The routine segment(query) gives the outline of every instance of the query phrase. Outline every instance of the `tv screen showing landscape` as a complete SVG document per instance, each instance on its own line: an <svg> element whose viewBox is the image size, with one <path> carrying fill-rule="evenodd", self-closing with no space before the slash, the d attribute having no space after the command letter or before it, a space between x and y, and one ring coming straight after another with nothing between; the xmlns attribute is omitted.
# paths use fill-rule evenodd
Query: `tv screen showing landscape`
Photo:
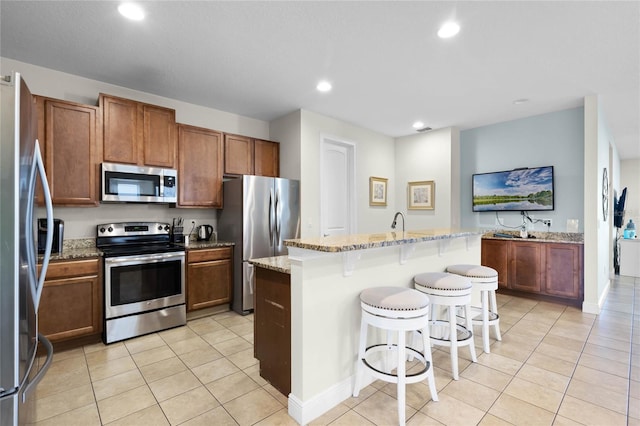
<svg viewBox="0 0 640 426"><path fill-rule="evenodd" d="M474 174L472 178L473 212L494 211L543 211L554 210L554 175L553 166L529 168L479 174Z"/></svg>

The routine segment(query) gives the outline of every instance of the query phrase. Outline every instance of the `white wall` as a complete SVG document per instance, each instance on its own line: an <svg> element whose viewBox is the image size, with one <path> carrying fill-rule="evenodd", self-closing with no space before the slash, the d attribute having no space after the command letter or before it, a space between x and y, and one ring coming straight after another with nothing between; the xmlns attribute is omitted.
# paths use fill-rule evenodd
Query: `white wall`
<svg viewBox="0 0 640 426"><path fill-rule="evenodd" d="M606 222L603 218L602 202L602 189L603 171L606 167L610 178L615 175L620 166L615 146L615 142L610 134L603 111L596 95L585 96L584 111L584 124L585 128L584 139L584 254L584 294L583 311L590 313L599 313L601 307L608 292L611 272L610 266L612 255L612 222L613 215L611 210ZM613 195L613 190L609 190L610 199Z"/></svg>
<svg viewBox="0 0 640 426"><path fill-rule="evenodd" d="M14 71L20 72L27 83L33 94L92 105L97 105L99 93L104 93L175 109L177 122L197 126L264 139L269 139L269 126L267 122L214 109L196 105L135 90L73 75L1 57L0 66L0 72L4 75Z"/></svg>
<svg viewBox="0 0 640 426"><path fill-rule="evenodd" d="M320 146L321 134L356 144L356 161L357 233L371 233L389 230L395 209L393 188L395 172L393 139L389 137L361 127L302 109L300 115L300 127L301 131L300 142L301 174L302 187L301 196L301 211L302 225L301 234L303 238L320 236ZM388 178L388 205L384 207L371 207L368 202L369 176Z"/></svg>
<svg viewBox="0 0 640 426"><path fill-rule="evenodd" d="M269 123L263 121L183 102L72 75L5 58L0 58L0 74L5 75L13 71L21 73L33 94L92 105L96 105L100 92L175 109L177 122L265 139L270 139ZM102 204L96 208L54 207L54 217L65 220L65 239L92 238L96 236L96 224L135 220L171 222L172 217L182 216L186 221L186 226L189 230L191 220L195 220L197 225L206 223L216 226L216 209L197 209L171 208L165 205L131 204ZM42 217L45 213L40 210L37 214Z"/></svg>
<svg viewBox="0 0 640 426"><path fill-rule="evenodd" d="M618 190L618 195L620 195L622 188L627 187L627 192L625 205L624 228L631 218L636 225L637 232L640 232L640 158L638 159L634 159L622 160L620 164L620 184Z"/></svg>
<svg viewBox="0 0 640 426"><path fill-rule="evenodd" d="M406 229L424 229L428 228L457 227L459 223L459 201L460 196L459 187L459 151L458 147L459 131L454 128L446 128L429 132L398 138L395 142L395 204L398 210L405 212L407 219ZM416 181L429 181L434 180L435 186L435 210L408 210L408 183Z"/></svg>
<svg viewBox="0 0 640 426"><path fill-rule="evenodd" d="M301 111L298 110L270 122L270 140L280 141L280 176L284 178L300 180L301 176Z"/></svg>
<svg viewBox="0 0 640 426"><path fill-rule="evenodd" d="M580 232L584 229L583 209L584 147L584 117L583 108L579 107L462 131L460 136L461 156L461 202L462 226L467 227L482 227L492 229L498 228L495 212L472 212L472 174L508 170L521 167L554 166L555 210L547 212L529 212L530 216L539 219L552 219L551 232L566 232L567 219L578 219ZM520 212L500 212L499 217L502 224L513 227L523 224ZM547 231L547 226L540 224L528 224L530 231Z"/></svg>

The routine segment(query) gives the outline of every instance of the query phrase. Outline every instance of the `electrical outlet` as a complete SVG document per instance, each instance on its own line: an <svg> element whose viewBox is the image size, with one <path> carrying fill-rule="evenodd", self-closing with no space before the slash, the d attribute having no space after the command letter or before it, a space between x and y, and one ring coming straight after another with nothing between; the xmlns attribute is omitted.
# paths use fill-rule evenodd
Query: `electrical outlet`
<svg viewBox="0 0 640 426"><path fill-rule="evenodd" d="M541 219L542 223L548 227L549 229L552 225L552 220L550 219Z"/></svg>

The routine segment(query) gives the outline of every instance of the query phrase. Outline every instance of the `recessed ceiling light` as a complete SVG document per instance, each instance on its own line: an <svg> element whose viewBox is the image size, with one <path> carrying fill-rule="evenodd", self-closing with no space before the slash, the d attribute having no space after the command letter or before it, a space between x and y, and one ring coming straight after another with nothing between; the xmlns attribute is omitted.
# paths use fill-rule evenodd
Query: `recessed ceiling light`
<svg viewBox="0 0 640 426"><path fill-rule="evenodd" d="M424 123L420 121L417 121L413 123L412 127L415 129L419 129L424 127Z"/></svg>
<svg viewBox="0 0 640 426"><path fill-rule="evenodd" d="M460 26L456 23L452 21L448 22L447 22L441 26L437 33L440 38L449 38L455 36L460 30Z"/></svg>
<svg viewBox="0 0 640 426"><path fill-rule="evenodd" d="M513 104L517 105L525 103L529 101L530 100L525 98L521 98L513 101Z"/></svg>
<svg viewBox="0 0 640 426"><path fill-rule="evenodd" d="M131 3L122 3L118 8L119 13L129 19L139 21L144 19L145 15L143 9L139 6L135 4Z"/></svg>
<svg viewBox="0 0 640 426"><path fill-rule="evenodd" d="M328 81L324 80L326 81L321 81L317 84L316 89L321 92L327 92L331 90L332 89L332 85Z"/></svg>

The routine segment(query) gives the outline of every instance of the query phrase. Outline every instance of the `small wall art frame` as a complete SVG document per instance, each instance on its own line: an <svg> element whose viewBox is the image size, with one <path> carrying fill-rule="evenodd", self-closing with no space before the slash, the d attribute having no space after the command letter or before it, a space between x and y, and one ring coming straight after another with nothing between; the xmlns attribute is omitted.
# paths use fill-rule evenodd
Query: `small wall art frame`
<svg viewBox="0 0 640 426"><path fill-rule="evenodd" d="M416 182L408 182L408 193L407 198L408 204L407 208L410 210L435 210L435 181L418 181Z"/></svg>
<svg viewBox="0 0 640 426"><path fill-rule="evenodd" d="M387 187L388 179L379 177L373 177L373 176L369 178L369 206L387 206Z"/></svg>

